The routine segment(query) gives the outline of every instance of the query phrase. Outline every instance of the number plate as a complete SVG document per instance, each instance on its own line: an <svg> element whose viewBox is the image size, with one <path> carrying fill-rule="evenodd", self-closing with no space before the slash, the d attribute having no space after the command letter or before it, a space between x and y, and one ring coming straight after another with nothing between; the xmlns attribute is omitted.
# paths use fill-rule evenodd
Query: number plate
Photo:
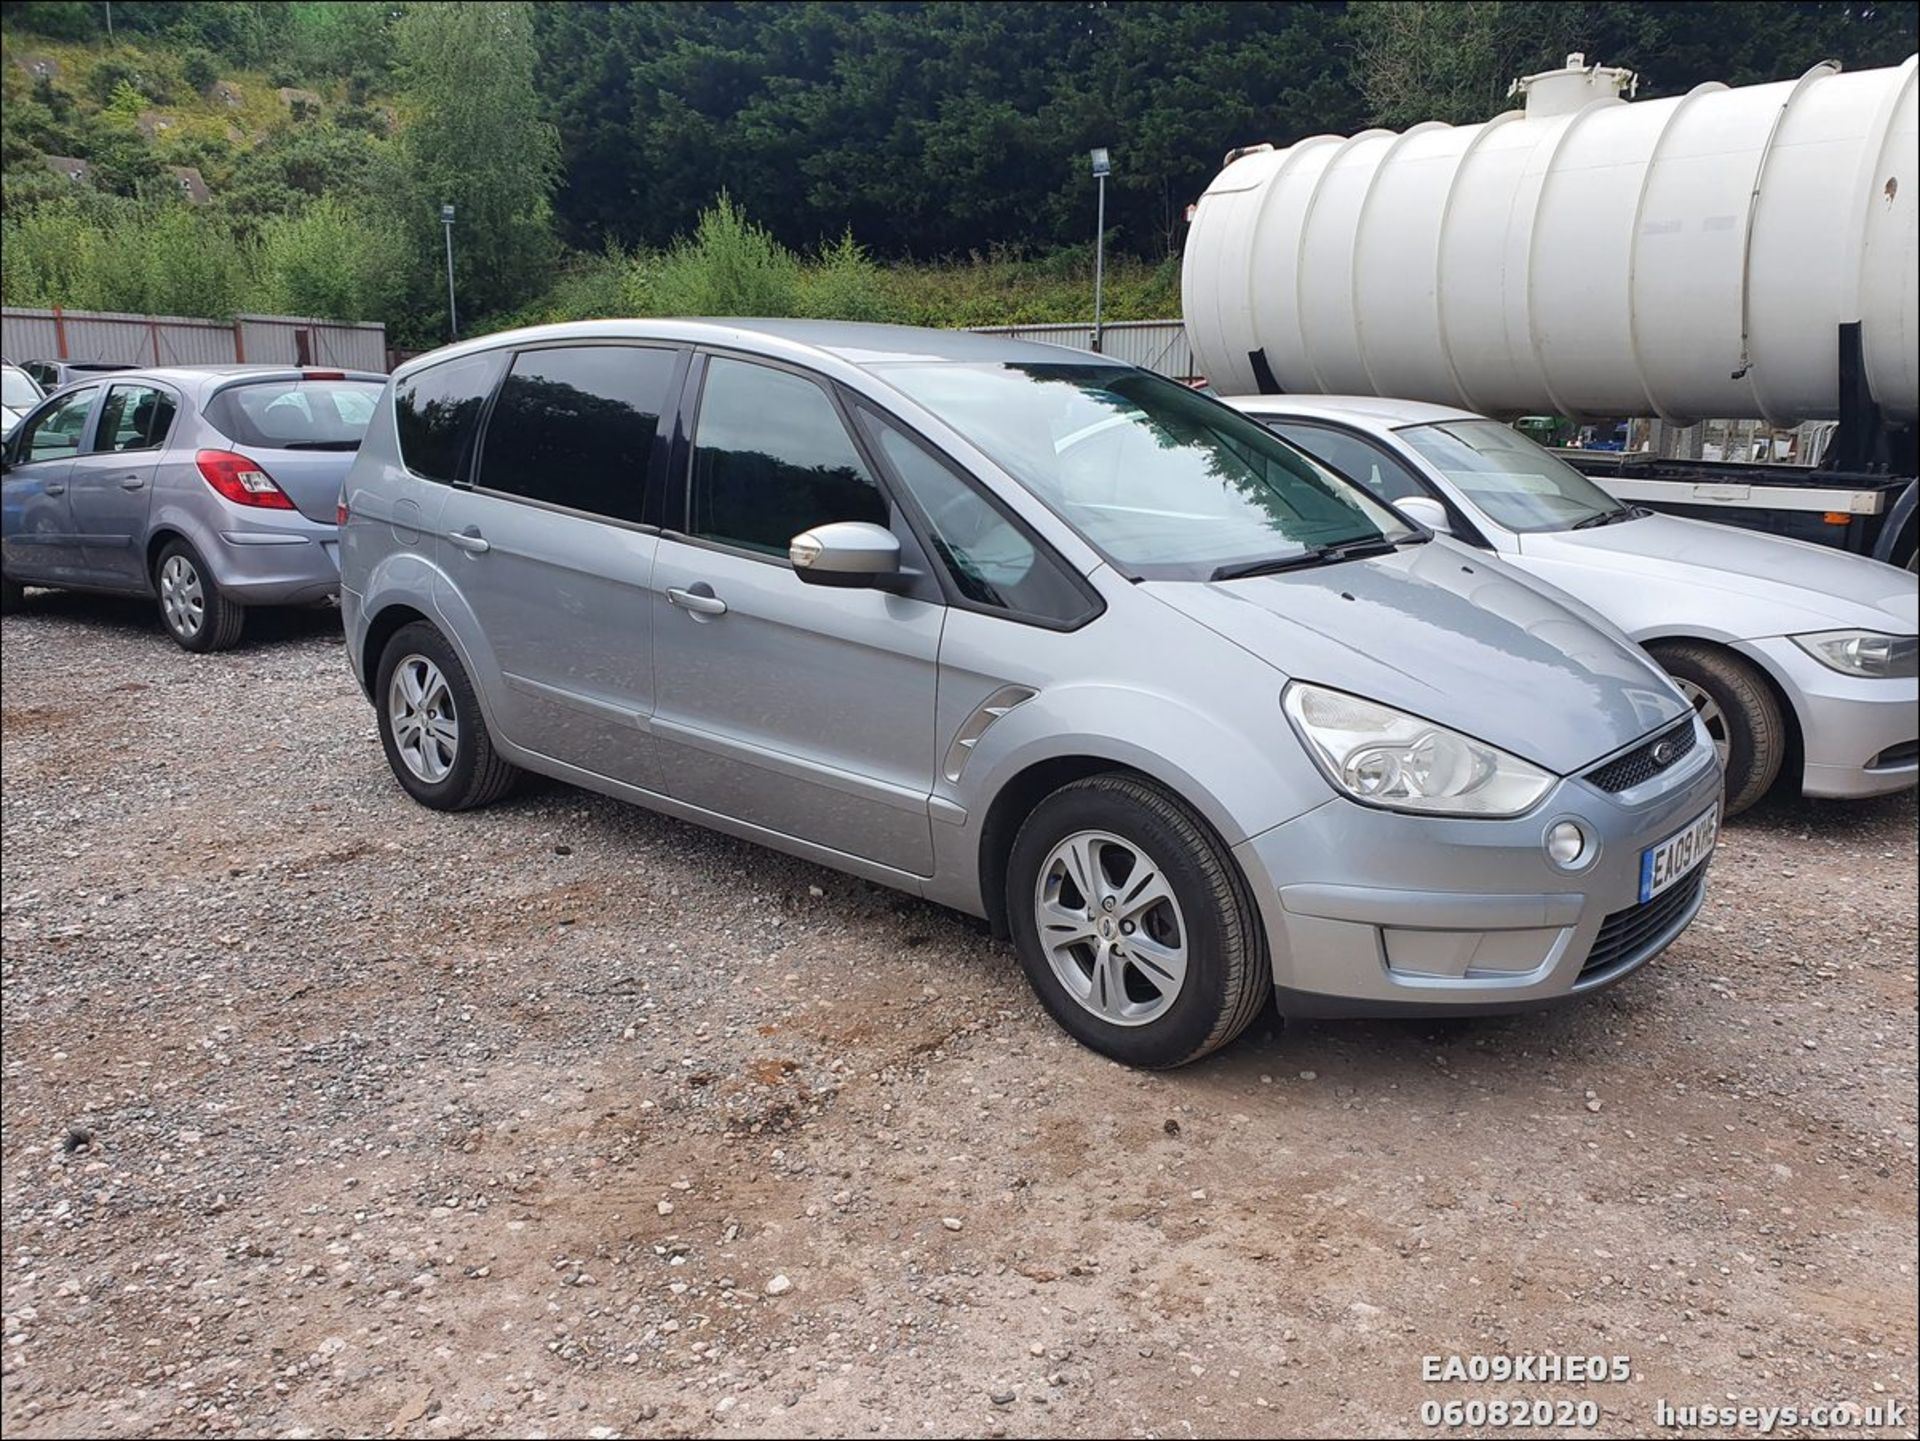
<svg viewBox="0 0 1920 1441"><path fill-rule="evenodd" d="M1716 804L1678 832L1644 851L1641 858L1639 901L1644 902L1663 892L1707 859L1717 841L1718 809Z"/></svg>

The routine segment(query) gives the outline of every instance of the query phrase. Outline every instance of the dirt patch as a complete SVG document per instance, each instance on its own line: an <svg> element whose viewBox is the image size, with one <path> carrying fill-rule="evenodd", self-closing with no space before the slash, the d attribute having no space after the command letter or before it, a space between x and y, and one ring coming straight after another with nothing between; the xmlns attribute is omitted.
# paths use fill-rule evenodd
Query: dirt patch
<svg viewBox="0 0 1920 1441"><path fill-rule="evenodd" d="M1727 828L1700 922L1645 974L1585 1004L1494 1021L1280 1026L1270 1014L1225 1053L1171 1075L1130 1073L1067 1042L1032 1001L1010 953L962 917L565 787L535 785L486 813L432 815L397 791L333 636L298 629L226 656L190 657L104 611L33 606L4 623L4 899L0 1405L7 1435L1015 1434L1399 1434L1422 1429L1422 1403L1508 1394L1421 1380L1424 1355L1557 1352L1632 1356L1632 1382L1526 1391L1599 1403L1598 1435L1646 1432L1657 1398L1684 1405L1915 1399L1915 810L1911 797L1856 806L1774 805ZM298 722L209 746L207 730L267 687Z"/></svg>

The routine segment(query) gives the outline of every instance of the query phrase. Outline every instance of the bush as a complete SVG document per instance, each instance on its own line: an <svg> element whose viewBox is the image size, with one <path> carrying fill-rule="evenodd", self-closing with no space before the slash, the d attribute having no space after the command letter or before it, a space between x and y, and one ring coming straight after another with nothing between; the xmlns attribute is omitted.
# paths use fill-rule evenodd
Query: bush
<svg viewBox="0 0 1920 1441"><path fill-rule="evenodd" d="M70 197L21 211L10 206L0 224L0 292L9 304L52 305L142 313L224 317L234 313L247 281L249 258L229 231L176 200L131 201L91 196Z"/></svg>
<svg viewBox="0 0 1920 1441"><path fill-rule="evenodd" d="M853 236L850 226L838 240L822 248L815 263L807 268L801 288L805 315L816 318L861 321L887 321L899 318L896 310L883 289L883 272Z"/></svg>
<svg viewBox="0 0 1920 1441"><path fill-rule="evenodd" d="M800 268L797 260L764 229L752 223L724 190L713 206L702 213L694 237L677 242L643 280L649 313L689 316L791 316L800 311Z"/></svg>
<svg viewBox="0 0 1920 1441"><path fill-rule="evenodd" d="M194 91L204 95L221 79L219 62L212 52L202 47L196 46L188 49L182 54L180 64L183 78Z"/></svg>
<svg viewBox="0 0 1920 1441"><path fill-rule="evenodd" d="M328 195L312 203L303 212L271 221L262 227L256 261L258 278L252 303L272 313L354 320L389 320L400 302L407 263L406 245L401 229L390 215L369 211Z"/></svg>
<svg viewBox="0 0 1920 1441"><path fill-rule="evenodd" d="M164 67L143 59L138 64L117 57L104 59L95 65L87 80L87 88L95 100L103 106L114 107L120 105L122 95L129 92L141 100L135 111L146 108L145 101L163 105L172 98L172 88Z"/></svg>

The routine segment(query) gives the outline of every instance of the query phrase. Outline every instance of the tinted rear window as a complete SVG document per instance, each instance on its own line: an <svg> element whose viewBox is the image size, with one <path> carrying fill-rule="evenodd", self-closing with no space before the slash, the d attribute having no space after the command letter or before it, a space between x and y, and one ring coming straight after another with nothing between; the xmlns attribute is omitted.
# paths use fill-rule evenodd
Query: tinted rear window
<svg viewBox="0 0 1920 1441"><path fill-rule="evenodd" d="M207 418L214 426L237 443L257 448L355 451L374 413L382 385L373 381L280 379L235 385L218 393L207 407Z"/></svg>
<svg viewBox="0 0 1920 1441"><path fill-rule="evenodd" d="M517 355L487 427L478 486L612 518L638 522L642 519L645 488L661 416L673 400L677 352L622 344L528 350Z"/></svg>
<svg viewBox="0 0 1920 1441"><path fill-rule="evenodd" d="M491 351L427 367L398 384L395 394L395 419L402 461L413 473L435 481L452 482L464 479L480 414L508 358L505 351Z"/></svg>

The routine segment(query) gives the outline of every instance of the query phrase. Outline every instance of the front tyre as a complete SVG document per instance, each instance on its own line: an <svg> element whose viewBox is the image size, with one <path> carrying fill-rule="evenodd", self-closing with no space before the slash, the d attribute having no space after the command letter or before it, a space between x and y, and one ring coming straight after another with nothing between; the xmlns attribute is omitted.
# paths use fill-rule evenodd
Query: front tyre
<svg viewBox="0 0 1920 1441"><path fill-rule="evenodd" d="M1785 721L1771 688L1753 666L1717 646L1695 642L1672 642L1649 647L1656 661L1665 669L1701 718L1720 755L1725 775L1725 816L1732 816L1749 808L1765 794L1779 775L1789 745Z"/></svg>
<svg viewBox="0 0 1920 1441"><path fill-rule="evenodd" d="M174 641L188 652L207 653L230 649L239 642L244 628L245 610L222 592L195 549L183 539L173 539L164 546L155 562L154 581L162 621Z"/></svg>
<svg viewBox="0 0 1920 1441"><path fill-rule="evenodd" d="M1204 822L1178 799L1150 782L1131 776L1105 773L1072 783L1044 799L1023 824L1012 849L1007 876L1007 914L1023 967L1042 1003L1065 1030L1092 1049L1129 1065L1161 1069L1189 1062L1228 1043L1255 1018L1270 992L1271 979L1257 918L1236 865Z"/></svg>
<svg viewBox="0 0 1920 1441"><path fill-rule="evenodd" d="M520 772L496 752L470 680L453 648L432 624L416 621L401 628L386 645L377 668L374 692L382 746L395 777L415 800L432 809L456 811L487 805L508 793Z"/></svg>
<svg viewBox="0 0 1920 1441"><path fill-rule="evenodd" d="M20 610L24 603L24 586L20 583L0 574L0 614L13 614Z"/></svg>

